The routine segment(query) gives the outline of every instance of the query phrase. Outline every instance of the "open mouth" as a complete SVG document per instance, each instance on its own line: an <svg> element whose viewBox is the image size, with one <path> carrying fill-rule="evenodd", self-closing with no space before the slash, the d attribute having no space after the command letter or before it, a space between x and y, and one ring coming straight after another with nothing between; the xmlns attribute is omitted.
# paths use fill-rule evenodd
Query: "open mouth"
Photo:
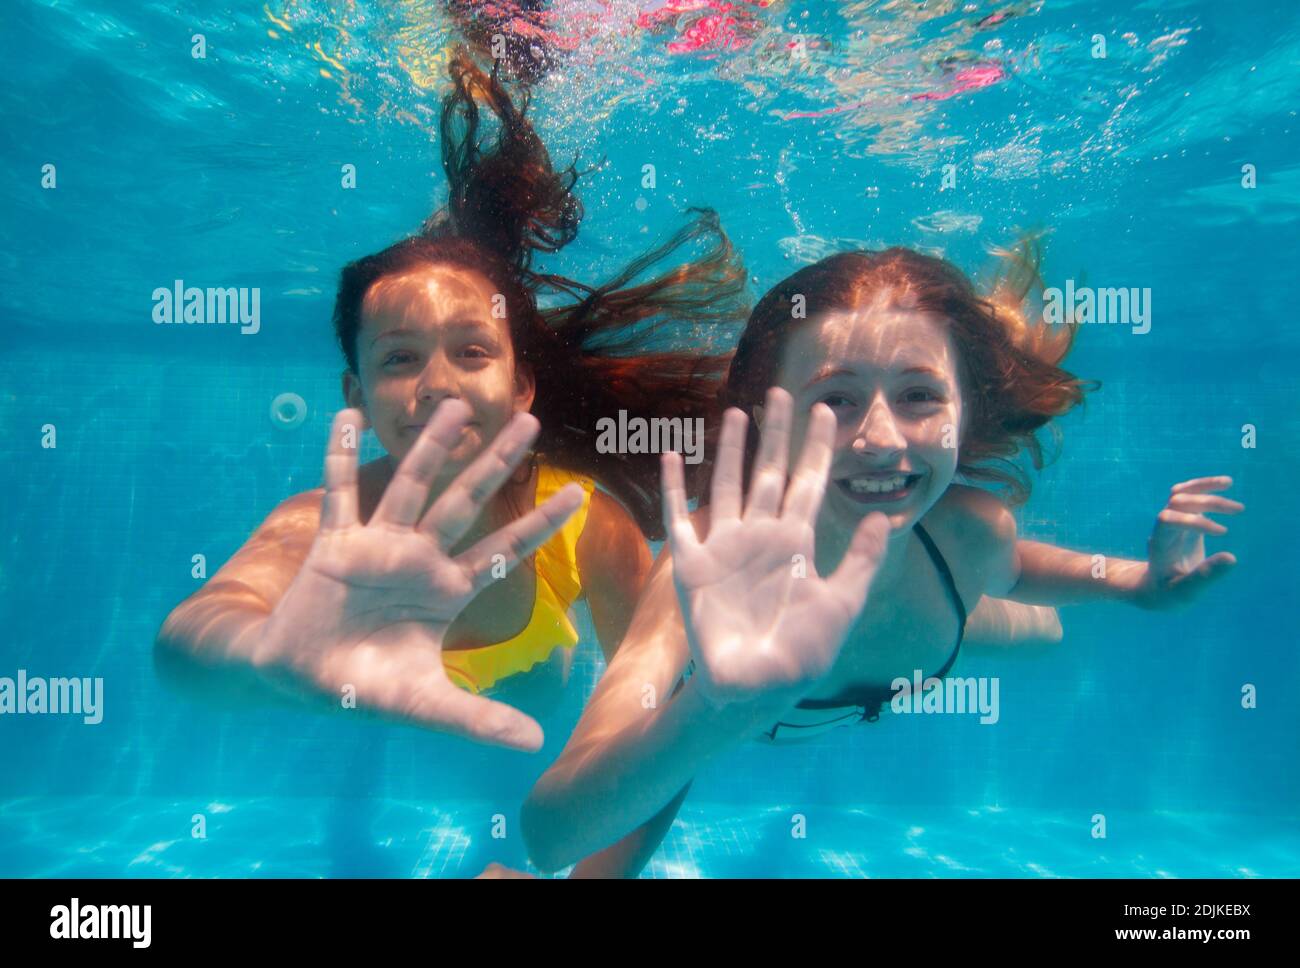
<svg viewBox="0 0 1300 968"><path fill-rule="evenodd" d="M836 479L835 484L846 497L858 503L868 504L896 502L909 496L915 485L921 480L922 474L898 473L885 474L862 474Z"/></svg>

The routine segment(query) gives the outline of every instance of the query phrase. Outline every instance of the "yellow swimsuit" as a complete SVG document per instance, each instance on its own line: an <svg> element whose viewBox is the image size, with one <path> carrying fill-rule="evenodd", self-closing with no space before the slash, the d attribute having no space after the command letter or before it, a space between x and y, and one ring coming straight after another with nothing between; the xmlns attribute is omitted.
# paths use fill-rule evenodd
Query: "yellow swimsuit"
<svg viewBox="0 0 1300 968"><path fill-rule="evenodd" d="M568 614L569 608L580 595L582 588L576 553L577 544L586 522L594 485L591 479L546 465L539 465L535 503L539 505L570 482L578 482L585 491L583 503L560 530L535 552L536 592L530 619L522 632L507 640L493 645L442 652L444 668L453 683L478 694L511 676L528 671L548 659L556 647L572 648L580 638Z"/></svg>

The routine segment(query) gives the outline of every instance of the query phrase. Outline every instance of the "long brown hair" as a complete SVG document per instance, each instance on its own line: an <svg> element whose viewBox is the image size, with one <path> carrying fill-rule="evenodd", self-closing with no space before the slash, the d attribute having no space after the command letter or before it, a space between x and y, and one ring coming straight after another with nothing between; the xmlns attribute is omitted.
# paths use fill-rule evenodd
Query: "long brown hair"
<svg viewBox="0 0 1300 968"><path fill-rule="evenodd" d="M576 237L583 210L572 190L580 174L573 165L557 173L541 140L526 119L527 95L511 96L496 74L484 75L462 49L451 60L452 89L442 103L442 158L450 186L447 205L427 221L422 232L343 268L334 309L335 333L350 370L358 372L356 344L365 295L377 280L426 264L450 264L482 273L503 297L517 361L530 367L537 386L532 411L542 426L533 450L541 461L595 478L625 505L645 535L656 540L663 536L658 495L658 454L598 454L596 422L619 415L713 420L728 357L714 348L729 346L746 315L744 266L711 210L693 210L692 220L655 249L642 255L601 286L533 270L534 253L556 251ZM486 147L479 135L480 101L495 116L499 129L495 142ZM643 282L635 282L658 266L703 246L703 254ZM539 309L539 292L562 299L556 307Z"/></svg>
<svg viewBox="0 0 1300 968"><path fill-rule="evenodd" d="M722 402L751 414L777 376L786 342L793 325L831 311L849 310L870 301L872 292L893 291L914 296L916 309L944 316L961 360L961 384L967 422L960 446L957 472L966 478L993 483L1013 505L1026 501L1032 487L1027 473L1014 459L1023 449L1037 470L1045 466L1044 451L1037 432L1078 404L1101 384L1083 380L1060 367L1076 336L1072 326L1051 328L1045 322L1031 323L1023 310L1024 300L1035 284L1041 287L1039 239L1029 235L1012 250L999 252L1005 266L987 294L981 294L963 272L947 261L900 247L838 253L797 271L767 292L755 307L742 334L724 388ZM749 447L751 457L757 446L757 432L751 419ZM796 296L803 312L795 319Z"/></svg>

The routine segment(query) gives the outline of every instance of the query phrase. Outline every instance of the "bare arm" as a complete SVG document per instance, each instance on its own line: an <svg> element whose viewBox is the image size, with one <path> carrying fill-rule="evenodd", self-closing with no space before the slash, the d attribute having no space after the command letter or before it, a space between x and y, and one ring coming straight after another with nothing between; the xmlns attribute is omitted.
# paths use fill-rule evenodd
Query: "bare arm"
<svg viewBox="0 0 1300 968"><path fill-rule="evenodd" d="M521 826L531 857L542 869L554 869L602 848L659 813L713 755L751 736L796 701L834 664L854 618L860 613L886 548L889 522L882 514L870 514L859 524L837 569L827 578L790 569L796 555L814 561L814 525L830 468L836 416L823 403L814 406L795 473L786 472L792 403L789 393L775 387L768 393L766 415L748 501L741 500L746 416L734 407L725 412L717 452L705 540L689 514L681 455L666 453L662 460L664 516L670 544L655 567L626 639L559 760L541 778L525 804ZM673 689L689 656L696 662L696 671L674 698Z"/></svg>
<svg viewBox="0 0 1300 968"><path fill-rule="evenodd" d="M1147 548L1146 562L1073 552L1038 542L1018 541L1016 549L1020 562L1020 578L1008 595L1021 602L1058 605L1113 599L1149 609L1165 609L1188 604L1230 571L1237 561L1228 551L1206 556L1205 538L1226 536L1228 528L1208 515L1235 515L1244 511L1244 504L1219 495L1233 486L1229 476L1210 476L1181 482L1171 487L1165 507L1159 511Z"/></svg>
<svg viewBox="0 0 1300 968"><path fill-rule="evenodd" d="M1009 648L1023 649L1057 644L1062 640L1063 632L1059 616L1055 608L1048 606L1030 605L1004 599L982 596L967 620L963 641L963 648L1002 652Z"/></svg>
<svg viewBox="0 0 1300 968"><path fill-rule="evenodd" d="M1020 540L1015 544L1020 563L1020 578L1008 594L1011 599L1028 604L1063 605L1109 600L1134 603L1146 579L1148 566L1146 562L1078 552L1034 541Z"/></svg>
<svg viewBox="0 0 1300 968"><path fill-rule="evenodd" d="M321 704L311 692L294 689L288 680L277 678L247 662L248 649L239 644L256 636L300 568L318 531L323 491L318 489L293 496L278 505L233 557L196 592L172 610L158 634L154 649L155 667L163 681L193 697L225 705L242 706L269 703L292 705L310 704L333 709L337 704Z"/></svg>
<svg viewBox="0 0 1300 968"><path fill-rule="evenodd" d="M668 700L690 656L673 583L669 551L665 550L656 565L622 646L599 683L563 753L539 780L523 807L522 828L532 861L543 870L555 870L603 850L656 815L676 798L710 756L756 733L759 726L734 708L715 709L693 689L691 679L674 699Z"/></svg>
<svg viewBox="0 0 1300 968"><path fill-rule="evenodd" d="M498 564L513 568L557 531L582 502L582 488L570 483L538 506L456 554L454 549L526 454L539 429L535 417L518 412L494 440L437 495L429 493L472 414L466 404L450 398L440 404L393 475L368 520L362 524L355 433L365 417L351 408L335 414L327 447L324 490L310 547L302 557L299 526L286 525L284 550L271 537L276 528L269 523L236 558L252 579L243 581L238 568L222 569L205 598L186 604L165 625L156 649L191 659L207 671L206 681L223 677L231 687L258 679L339 710L346 695L357 710L479 741L535 752L544 742L540 724L514 708L456 687L447 676L441 654L444 637L467 604L496 578Z"/></svg>
<svg viewBox="0 0 1300 968"><path fill-rule="evenodd" d="M638 876L659 848L689 792L689 784L649 821L610 847L591 856L576 865L570 876L574 878L629 878Z"/></svg>
<svg viewBox="0 0 1300 968"><path fill-rule="evenodd" d="M975 571L981 582L982 594L966 622L963 647L980 652L1023 655L1036 653L1041 647L1055 645L1063 639L1060 619L1054 607L1007 600L1024 579L1024 562L1019 552L1028 542L1018 541L1015 517L995 496L979 489L957 486L945 498L948 508L960 515L951 526L962 554L978 564Z"/></svg>
<svg viewBox="0 0 1300 968"><path fill-rule="evenodd" d="M613 660L626 634L653 563L646 541L631 516L615 500L597 490L592 497L587 526L578 542L578 562L598 641L607 663ZM576 878L636 877L658 848L687 793L684 789L661 813L614 845L579 862L570 875Z"/></svg>
<svg viewBox="0 0 1300 968"><path fill-rule="evenodd" d="M607 663L612 660L625 636L653 565L653 560L645 540L634 520L617 501L600 491L595 491L592 495L587 524L577 544L577 558L587 601L599 643Z"/></svg>

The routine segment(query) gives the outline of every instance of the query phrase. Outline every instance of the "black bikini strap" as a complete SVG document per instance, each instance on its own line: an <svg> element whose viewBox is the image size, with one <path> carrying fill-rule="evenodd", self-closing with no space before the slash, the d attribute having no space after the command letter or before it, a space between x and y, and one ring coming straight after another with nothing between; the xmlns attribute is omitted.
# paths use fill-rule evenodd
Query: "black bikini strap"
<svg viewBox="0 0 1300 968"><path fill-rule="evenodd" d="M918 523L913 526L949 593L959 617L959 629L955 648L942 668L930 678L943 679L954 664L959 654L967 618L967 611L950 570L944 557L925 529ZM872 722L878 721L881 708L893 698L893 689L859 689L856 694L839 697L829 700L802 700L796 704L797 708L809 710L821 710L854 706L860 707L862 720ZM782 727L791 728L788 724L778 723L767 735L774 740L777 729Z"/></svg>
<svg viewBox="0 0 1300 968"><path fill-rule="evenodd" d="M944 557L933 540L919 522L914 525L914 530L921 541L950 594L958 614L959 622L959 633L957 643L960 647L968 614L961 597L950 569ZM941 678L951 666L957 656L955 650L949 661L937 676Z"/></svg>

